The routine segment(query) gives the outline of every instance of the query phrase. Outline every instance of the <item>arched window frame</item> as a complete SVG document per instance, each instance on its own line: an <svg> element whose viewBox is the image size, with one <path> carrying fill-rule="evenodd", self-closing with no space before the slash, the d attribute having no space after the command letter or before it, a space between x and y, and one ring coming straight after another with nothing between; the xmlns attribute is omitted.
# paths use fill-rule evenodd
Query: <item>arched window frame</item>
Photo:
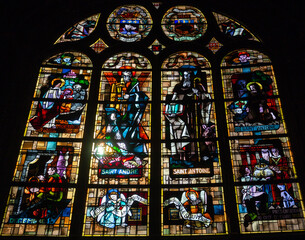
<svg viewBox="0 0 305 240"><path fill-rule="evenodd" d="M217 53L218 57L215 57L217 60L214 59L214 54L213 56L210 52L209 54L208 51L202 50L207 57L209 56L211 58L211 62L218 62L218 64L220 59L221 59L220 55L224 56L224 53L226 53L225 46ZM214 79L220 79L219 76L219 72L217 72L217 69L218 67L215 63L214 67L211 68L216 69L216 73L213 72L214 77L216 74L216 78ZM170 48L172 49L164 50L163 55L160 55L160 58L165 57L166 53L173 51L174 47ZM148 52L147 50L143 50L150 58L152 61L154 60L153 55ZM252 45L256 47L257 49L261 49L260 48L259 44L256 44L254 43L250 45ZM102 62L103 57L100 57L102 58L96 61L97 62ZM92 55L92 56L94 55L92 52L88 55ZM224 141L223 144L223 145L227 145ZM153 8L149 7L151 8L149 9L153 11ZM99 73L95 73L95 76L99 75L97 74ZM219 83L215 83L219 85L217 86L220 87ZM245 44L245 47L248 45L244 43L242 44ZM91 51L89 50L85 50L89 52ZM216 110L219 112L220 112L220 110ZM85 137L87 140L89 139ZM222 149L226 149L225 147ZM81 42L80 45L82 45ZM56 48L56 47L57 46L53 47ZM190 47L191 49L193 48L191 47ZM220 96L219 96L220 98L222 97ZM233 209L235 207L234 205ZM155 26L154 28L156 28ZM77 45L76 43L75 45ZM124 48L123 46L122 48ZM185 49L184 47L183 49ZM93 58L95 58L94 56ZM157 88L156 86L155 88ZM88 129L87 131L89 131ZM85 141L84 139L83 141ZM108 53L109 55L109 52ZM92 119L91 120L92 122Z"/></svg>

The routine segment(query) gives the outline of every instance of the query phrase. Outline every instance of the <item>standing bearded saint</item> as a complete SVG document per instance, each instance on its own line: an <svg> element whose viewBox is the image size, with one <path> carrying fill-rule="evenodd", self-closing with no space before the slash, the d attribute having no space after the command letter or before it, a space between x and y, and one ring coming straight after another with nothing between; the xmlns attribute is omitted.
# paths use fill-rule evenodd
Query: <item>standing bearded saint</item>
<svg viewBox="0 0 305 240"><path fill-rule="evenodd" d="M198 159L206 161L208 158L207 154L203 153L204 143L189 142L189 140L201 137L205 127L210 122L211 102L201 100L208 100L212 98L207 91L204 81L200 78L196 67L189 65L184 65L178 70L182 80L177 84L175 86L172 94L167 95L166 99L167 103L165 107L164 113L169 124L167 131L168 140L181 140L179 141L170 141L167 146L171 151L173 160L177 161L192 161L190 162L198 161Z"/></svg>

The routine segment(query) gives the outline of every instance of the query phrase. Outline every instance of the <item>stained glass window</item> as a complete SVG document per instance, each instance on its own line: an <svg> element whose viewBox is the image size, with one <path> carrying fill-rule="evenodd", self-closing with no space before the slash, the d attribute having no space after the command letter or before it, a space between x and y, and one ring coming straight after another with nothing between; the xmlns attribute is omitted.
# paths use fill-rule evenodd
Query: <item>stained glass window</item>
<svg viewBox="0 0 305 240"><path fill-rule="evenodd" d="M1 235L6 236L11 236L22 235L35 237L36 236L54 236L63 237L68 236L71 222L73 200L75 189L71 188L60 188L54 187L44 189L49 192L41 192L42 188L34 185L25 187L16 187L18 186L11 187L6 213L3 220ZM35 203L34 208L29 207L31 204L39 200L40 202ZM48 196L49 193L55 193L51 196ZM51 170L49 170L49 171L51 175Z"/></svg>
<svg viewBox="0 0 305 240"><path fill-rule="evenodd" d="M149 230L149 222L148 218L149 214L149 190L146 188L113 188L109 189L101 188L88 188L88 195L85 220L83 232L83 236L117 236L121 237L126 236L148 236Z"/></svg>
<svg viewBox="0 0 305 240"><path fill-rule="evenodd" d="M217 186L203 188L194 187L190 189L189 184L209 184L222 182L220 164L218 153L217 133L213 90L210 64L204 56L195 52L179 52L169 56L163 63L161 77L162 119L162 139L161 148L162 184L179 184L182 188L163 188L162 193L162 235L194 235L226 233L227 231L224 206L223 191L221 187Z"/></svg>
<svg viewBox="0 0 305 240"><path fill-rule="evenodd" d="M223 33L231 38L240 39L252 40L259 41L254 35L238 22L228 17L218 13L213 12L214 15L221 31Z"/></svg>
<svg viewBox="0 0 305 240"><path fill-rule="evenodd" d="M239 136L251 135L285 133L285 124L282 116L280 100L278 97L278 92L271 62L267 56L257 51L244 49L233 52L227 55L222 64L222 73L224 84L224 95L227 100L226 105L228 117L228 127L230 136L240 135Z"/></svg>
<svg viewBox="0 0 305 240"><path fill-rule="evenodd" d="M205 236L221 239L229 235L238 237L242 234L305 231L303 199L301 193L297 165L287 130L272 62L262 42L242 24L230 17L215 12L199 3L194 5L159 2L119 5L109 2L107 6L72 26L59 38L41 63L19 152L17 156L14 174L9 184L9 192L1 226L0 235L14 239L21 236L38 237L75 237L80 238L101 237L162 239L171 236L178 239L185 236L200 239Z"/></svg>
<svg viewBox="0 0 305 240"><path fill-rule="evenodd" d="M97 14L81 21L74 25L65 32L55 43L56 44L57 43L73 41L77 41L85 38L91 34L94 30L97 24L100 14Z"/></svg>
<svg viewBox="0 0 305 240"><path fill-rule="evenodd" d="M150 140L151 130L150 126L151 118L151 84L152 80L151 65L149 61L141 55L129 52L114 55L105 62L101 78L98 109L96 118L95 137L96 141L93 145L90 177L89 183L112 184L148 184L150 180Z"/></svg>
<svg viewBox="0 0 305 240"><path fill-rule="evenodd" d="M89 58L82 53L74 52L61 52L44 61L39 73L29 116L26 127L25 136L29 139L23 141L17 163L10 192L8 203L2 225L2 235L54 236L69 236L75 190L75 186L66 184L77 184L81 149L83 143L79 142L62 141L61 139L79 139L83 137L84 126L92 68L92 64Z"/></svg>
<svg viewBox="0 0 305 240"><path fill-rule="evenodd" d="M165 14L162 20L161 25L162 23L162 28L166 36L175 41L192 41L199 38L204 35L207 28L207 24L206 20L204 16L200 10L191 6L175 6L168 10Z"/></svg>
<svg viewBox="0 0 305 240"><path fill-rule="evenodd" d="M150 31L152 27L152 20L150 15L148 11L144 7L137 5L125 5L118 8L112 12L107 21L107 28L111 37L118 40L125 42L135 42L141 40L147 36Z"/></svg>
<svg viewBox="0 0 305 240"><path fill-rule="evenodd" d="M152 80L151 65L147 58L133 52L126 52L112 56L104 64L101 76L98 109L96 117L95 140L93 144L89 184L133 185L133 187L121 189L114 188L110 189L88 189L87 207L85 219L85 227L83 232L84 236L147 236L149 232L148 220L149 212L149 189L145 188L137 189L134 185L147 186L150 182L150 168L151 160L150 156L151 146L150 142L151 134L151 85ZM113 211L117 204L121 205L117 212Z"/></svg>
<svg viewBox="0 0 305 240"><path fill-rule="evenodd" d="M41 68L36 87L30 114L26 130L26 136L39 137L53 137L76 138L81 138L83 135L86 110L86 101L88 97L91 74L91 69L92 65L89 59L83 54L72 52L66 52L57 55L47 60Z"/></svg>
<svg viewBox="0 0 305 240"><path fill-rule="evenodd" d="M22 147L15 171L13 180L17 182L33 182L29 180L31 179L46 175L48 169L47 168L51 166L57 168L57 173L59 174L63 181L71 183L76 183L77 181L78 166L80 157L81 143L62 142L44 141L23 141Z"/></svg>
<svg viewBox="0 0 305 240"><path fill-rule="evenodd" d="M213 93L210 64L203 56L195 52L180 52L170 56L164 62L162 66L161 94L162 100L162 138L164 141L161 145L162 152L163 182L172 184L177 183L183 184L192 183L205 183L214 180L221 181L219 160L218 155L218 147L216 137L216 120L214 108Z"/></svg>
<svg viewBox="0 0 305 240"><path fill-rule="evenodd" d="M81 143L41 141L24 141L22 145L13 180L15 184L18 183L24 183L21 185L16 185L11 187L8 204L3 221L2 230L2 235L17 235L40 236L68 236L70 227L73 205L75 188L67 188L63 186L67 183L76 183L77 181L79 160L80 156Z"/></svg>
<svg viewBox="0 0 305 240"><path fill-rule="evenodd" d="M237 200L241 232L244 233L262 233L296 231L304 230L304 211L302 207L302 197L301 197L298 184L294 182L289 184L283 182L279 182L276 184L256 183L249 185L236 186ZM245 193L250 191L250 193L255 191L257 196L253 197L250 199L243 200ZM248 180L250 176L245 176L243 181L255 181L254 179ZM279 200L274 199L270 200L271 196L270 191L273 198L275 193ZM275 206L268 207L273 203Z"/></svg>
<svg viewBox="0 0 305 240"><path fill-rule="evenodd" d="M253 176L258 178L263 177L267 179L274 178L278 180L287 179L294 179L297 177L296 174L293 159L291 153L290 145L288 140L285 136L280 138L248 139L231 140L232 158L234 171L235 181L240 181L241 176L240 169L245 167L249 167L253 172ZM265 168L267 164L269 167Z"/></svg>
<svg viewBox="0 0 305 240"><path fill-rule="evenodd" d="M240 49L227 54L222 63L222 69L223 85L229 135L235 137L230 140L231 155L237 202L237 206L241 232L270 232L294 230L299 230L304 224L304 209L297 181L297 177L288 137L286 135L286 129L275 78L270 59L264 54L256 50Z"/></svg>
<svg viewBox="0 0 305 240"><path fill-rule="evenodd" d="M162 211L163 217L162 228L163 230L162 235L169 235L173 236L190 235L194 236L198 235L225 234L227 230L225 210L224 206L223 191L222 187L215 187L171 188L163 188L162 193L163 207Z"/></svg>

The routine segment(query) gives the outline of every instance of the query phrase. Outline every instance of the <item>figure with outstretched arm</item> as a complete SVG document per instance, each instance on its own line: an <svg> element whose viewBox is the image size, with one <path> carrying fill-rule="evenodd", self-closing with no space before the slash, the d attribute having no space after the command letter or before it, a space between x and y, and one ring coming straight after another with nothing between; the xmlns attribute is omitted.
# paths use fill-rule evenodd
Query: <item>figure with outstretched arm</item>
<svg viewBox="0 0 305 240"><path fill-rule="evenodd" d="M126 219L127 215L132 216L130 209L134 202L138 202L146 205L148 204L147 200L140 196L136 194L126 198L124 194L120 193L119 189L110 189L102 199L100 206L90 211L90 214L99 224L108 228L114 228L117 226L123 227L127 227Z"/></svg>

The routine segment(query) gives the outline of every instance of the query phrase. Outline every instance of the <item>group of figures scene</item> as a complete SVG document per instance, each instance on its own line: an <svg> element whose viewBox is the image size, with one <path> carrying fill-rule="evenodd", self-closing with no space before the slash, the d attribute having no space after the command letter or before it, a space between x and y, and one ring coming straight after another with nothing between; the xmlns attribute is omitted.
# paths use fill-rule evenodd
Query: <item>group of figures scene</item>
<svg viewBox="0 0 305 240"><path fill-rule="evenodd" d="M162 228L162 235L186 235L219 234L227 232L226 217L224 205L223 192L222 187L214 187L210 187L200 188L196 187L192 188L182 188L178 189L174 188L162 190L163 207L162 214L163 221Z"/></svg>
<svg viewBox="0 0 305 240"><path fill-rule="evenodd" d="M232 158L235 180L243 183L244 185L236 187L238 203L238 208L241 219L243 223L242 227L243 231L270 231L289 230L284 227L281 229L279 222L287 224L291 221L297 222L304 221L303 206L302 200L296 183L289 181L296 178L293 161L291 157L288 140L286 137L281 139L262 139L232 140L231 144L232 152ZM271 220L272 223L277 222L277 227L272 224L264 229L256 221Z"/></svg>
<svg viewBox="0 0 305 240"><path fill-rule="evenodd" d="M304 229L305 223L304 219L303 202L299 189L299 184L294 182L291 183L279 182L275 184L269 184L264 182L260 182L256 179L251 174L251 170L245 169L245 176L243 181L258 181L257 183L247 183L250 184L236 187L236 192L238 201L237 204L239 215L239 219L241 232L277 232L298 231ZM273 192L275 195L276 200L273 200Z"/></svg>
<svg viewBox="0 0 305 240"><path fill-rule="evenodd" d="M131 53L122 53L110 58L103 66L101 82L93 148L89 183L130 185L149 184L150 165L151 79L151 65L145 57ZM210 66L205 57L193 52L180 52L170 56L162 66L162 123L161 133L164 149L162 153L163 183L221 183L220 163L218 157L217 136ZM68 236L75 189L62 188L61 183L76 183L77 177L80 146L76 143L60 143L51 142L24 143L16 168L14 180L29 183L24 187L12 187L1 231L5 235L49 235ZM250 144L239 144L237 148L241 157L233 160L235 178L245 185L236 186L239 214L242 232L300 230L304 224L303 208L298 185L290 181L295 175L291 157L281 141L256 139ZM78 53L69 52L59 54L47 60L40 73L25 136L38 137L65 137L82 138L92 65L88 57ZM283 121L275 83L269 59L253 50L234 51L224 59L222 72L226 99L234 99L227 104L229 127L231 133L260 135L266 133L284 133ZM145 188L89 188L87 198L83 235L99 236L132 235L147 236L149 232L149 190ZM228 232L225 213L222 187L162 189L162 235L224 234ZM147 10L141 6L127 5L115 10L108 19L107 28L113 38L126 42L138 41L147 36L152 26L152 20ZM200 10L193 7L177 6L167 11L162 21L162 28L170 39L177 41L191 41L203 36L207 27L207 21ZM99 13L76 24L67 31L56 43L80 40L90 35L97 25ZM257 39L238 23L219 14L213 13L223 34L233 38Z"/></svg>
<svg viewBox="0 0 305 240"><path fill-rule="evenodd" d="M56 183L56 187L49 184L45 187L38 185L32 184L26 187L20 187L14 186L10 188L9 201L6 209L1 228L1 235L6 236L18 236L22 235L27 236L68 236L70 231L71 218L73 210L73 205L75 190L76 189L59 187L59 184ZM57 181L60 182L56 169L51 167L47 171L46 176L44 176L44 180L39 180L49 183Z"/></svg>
<svg viewBox="0 0 305 240"><path fill-rule="evenodd" d="M187 179L199 177L212 177L214 173L213 167L215 162L219 162L218 155L216 137L215 113L214 110L211 74L207 60L200 54L193 52L181 52L171 55L162 65L162 76L161 80L163 105L162 130L161 135L165 143L161 145L165 147L162 152L162 164L164 167L163 172L165 181L172 181L168 178L183 178Z"/></svg>
<svg viewBox="0 0 305 240"><path fill-rule="evenodd" d="M86 109L86 102L88 95L91 73L91 69L73 69L74 66L82 64L83 56L77 53L61 53L50 59L47 64L55 66L53 67L42 67L40 72L34 97L38 100L33 102L29 120L26 132L26 136L53 137L61 137L80 138L83 136L83 132ZM84 63L84 67L89 64Z"/></svg>
<svg viewBox="0 0 305 240"><path fill-rule="evenodd" d="M22 149L20 153L13 180L15 182L24 182L26 186L12 186L9 198L9 204L6 209L1 232L4 235L45 235L66 236L69 231L72 207L74 196L74 189L63 187L63 183L76 183L81 143L58 142L24 141L22 145ZM17 226L23 226L18 229Z"/></svg>
<svg viewBox="0 0 305 240"><path fill-rule="evenodd" d="M276 134L285 132L283 122L280 105L280 101L277 97L277 88L275 83L272 69L270 65L265 65L257 66L257 64L263 64L270 61L266 56L256 51L250 50L246 51L235 51L228 55L227 56L222 66L227 68L222 69L223 82L225 91L224 95L226 99L234 99L233 102L228 100L226 104L227 109L229 134L233 136L238 135L244 135L253 133L254 135L269 134Z"/></svg>
<svg viewBox="0 0 305 240"><path fill-rule="evenodd" d="M111 37L122 42L134 42L139 41L146 37L152 28L153 21L149 12L143 6L135 5L125 5L117 8L111 13L106 23L107 29ZM206 18L200 10L191 6L176 6L169 9L164 15L161 22L161 26L166 36L172 40L186 42L193 41L203 36L207 29L208 24ZM77 23L67 30L55 43L56 44L63 42L82 40L90 35L95 30L101 14L96 14ZM219 13L213 13L220 30L224 35L234 39L241 39L259 41L256 37L240 24L233 20Z"/></svg>
<svg viewBox="0 0 305 240"><path fill-rule="evenodd" d="M23 141L22 146L14 174L13 181L18 182L31 182L30 179L35 178L36 180L32 182L39 182L38 180L41 176L45 176L47 172L49 167L55 167L57 172L60 176L62 181L68 183L76 183L77 181L78 164L80 159L81 143L76 142L74 143L69 142L41 141Z"/></svg>

